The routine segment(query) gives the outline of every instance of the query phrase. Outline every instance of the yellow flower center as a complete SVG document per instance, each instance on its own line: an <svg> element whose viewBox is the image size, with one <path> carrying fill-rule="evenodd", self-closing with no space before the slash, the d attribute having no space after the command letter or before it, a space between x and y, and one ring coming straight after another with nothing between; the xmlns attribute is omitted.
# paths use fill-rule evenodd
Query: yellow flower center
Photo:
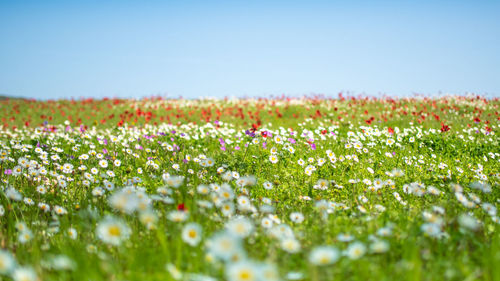
<svg viewBox="0 0 500 281"><path fill-rule="evenodd" d="M329 262L329 258L326 256L324 256L320 258L320 264L327 264Z"/></svg>
<svg viewBox="0 0 500 281"><path fill-rule="evenodd" d="M108 233L112 236L120 236L120 234L121 232L119 227L115 225L116 226L110 226L108 230Z"/></svg>
<svg viewBox="0 0 500 281"><path fill-rule="evenodd" d="M239 276L240 280L251 280L252 278L252 274L248 270L244 270L240 272Z"/></svg>

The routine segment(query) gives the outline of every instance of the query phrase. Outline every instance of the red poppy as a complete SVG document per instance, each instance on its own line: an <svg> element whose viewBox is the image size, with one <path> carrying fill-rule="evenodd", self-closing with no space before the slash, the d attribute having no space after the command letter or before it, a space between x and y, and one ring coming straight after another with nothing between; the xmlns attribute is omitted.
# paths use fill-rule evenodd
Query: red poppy
<svg viewBox="0 0 500 281"><path fill-rule="evenodd" d="M440 130L442 131L440 132L445 132L450 130L450 127L449 126L444 124L443 122L442 125L442 126Z"/></svg>

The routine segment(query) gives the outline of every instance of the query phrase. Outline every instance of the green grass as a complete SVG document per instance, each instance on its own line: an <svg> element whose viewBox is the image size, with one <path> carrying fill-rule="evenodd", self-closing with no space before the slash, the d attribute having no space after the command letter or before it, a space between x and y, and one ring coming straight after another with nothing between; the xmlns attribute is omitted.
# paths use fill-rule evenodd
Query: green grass
<svg viewBox="0 0 500 281"><path fill-rule="evenodd" d="M246 280L275 280L270 278L250 279L267 265L278 272L277 280L288 280L298 276L300 280L500 280L500 240L498 218L500 167L498 115L499 100L453 97L436 99L334 99L209 101L205 100L140 100L37 101L9 100L0 102L0 111L4 127L0 131L0 169L2 184L0 200L4 213L0 218L0 247L13 255L17 265L0 277L7 280L24 271L19 266L29 266L40 280L174 280L176 276L166 265L175 266L182 274L181 280L198 280L191 274L201 274L205 280L238 280L232 273L236 265L249 266L250 274ZM242 215L254 227L244 238L236 238L243 246L232 260L222 261L207 245L216 233L227 232L227 223ZM124 221L131 234L115 245L99 237L97 229L107 215ZM225 216L220 203L223 193L212 190L207 194L200 194L197 189L199 185L220 184L227 182L235 198L224 201L234 205L235 211L230 217ZM339 256L331 265L317 265L310 261L311 250L324 246L334 246ZM133 206L130 213L122 212L109 202L135 178L134 188L143 188L124 200L124 206ZM202 229L200 242L192 247L181 236L186 223L197 223ZM238 172L241 177L252 175L256 181L243 188L236 179L226 180L223 175L228 171ZM173 210L181 209L182 203L189 215L185 221L175 222L167 219ZM356 242L362 243L367 250L356 259L345 251ZM285 238L294 239L301 245L295 253L286 252L281 243ZM33 238L23 243L16 225L24 221ZM238 207L240 196L248 196L254 209L244 210ZM388 249L377 254L369 248L376 241L385 241ZM103 196L95 196L96 188L105 186L105 179L115 185L112 191L102 190ZM149 212L158 218L148 228L140 218ZM292 222L289 216L293 211L304 214L304 222ZM168 186L173 176L184 176L181 186ZM441 194L419 193L419 188L437 187ZM14 190L35 203L31 206L22 200L15 201ZM108 167L102 168L93 152L107 159ZM313 188L320 180L327 180L329 184L325 190ZM262 226L263 219L272 217L274 229ZM245 133L253 124L258 125L255 138ZM57 256L72 265L67 267L54 265ZM434 236L422 226L430 223L439 232ZM163 186L169 194L162 202L157 191ZM86 175L94 167L93 182L85 183ZM43 212L38 203L50 204L51 212ZM491 187L491 191L473 188L478 183ZM67 214L55 214L56 205L65 208ZM79 235L73 240L67 233L73 227ZM350 234L352 241L342 241L338 234ZM277 163L271 163L272 148L276 149ZM291 230L288 234L275 230L286 225ZM317 202L326 202L328 211L322 211ZM204 157L212 160L213 165L201 165ZM316 169L308 176L305 171L309 164ZM36 190L41 184L48 190L43 194ZM271 190L263 188L266 181L274 184ZM72 169L65 172L61 166L71 163ZM270 132L274 137L263 138L261 132ZM283 144L273 140L276 135L282 136ZM377 178L386 184L374 188ZM387 235L380 235L381 228L390 230ZM403 175L389 175L398 168ZM121 160L121 166L113 166L113 160ZM0 255L0 274L5 260ZM329 159L328 153L335 154L335 161ZM359 143L366 150L354 148ZM79 159L84 154L89 156L87 160ZM462 187L456 194L456 184ZM142 203L133 207L137 199ZM395 192L402 198L398 202Z"/></svg>

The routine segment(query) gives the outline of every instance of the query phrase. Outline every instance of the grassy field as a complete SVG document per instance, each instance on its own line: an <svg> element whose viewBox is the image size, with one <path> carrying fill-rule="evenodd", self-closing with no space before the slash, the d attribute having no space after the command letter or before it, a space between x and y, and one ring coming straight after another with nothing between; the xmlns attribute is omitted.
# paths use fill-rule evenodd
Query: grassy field
<svg viewBox="0 0 500 281"><path fill-rule="evenodd" d="M500 220L497 211L500 200L499 100L473 96L429 98L357 98L340 96L336 99L306 98L195 100L150 98L139 100L105 99L43 101L11 99L0 100L0 249L0 280L382 280L500 280Z"/></svg>

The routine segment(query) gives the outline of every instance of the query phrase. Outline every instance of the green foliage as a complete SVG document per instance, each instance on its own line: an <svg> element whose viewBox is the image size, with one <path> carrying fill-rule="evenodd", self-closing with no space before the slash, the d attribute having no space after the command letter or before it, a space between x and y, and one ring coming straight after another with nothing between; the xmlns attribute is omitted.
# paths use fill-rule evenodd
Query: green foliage
<svg viewBox="0 0 500 281"><path fill-rule="evenodd" d="M328 100L241 100L231 101L141 100L60 101L44 102L6 100L1 103L5 125L0 132L0 169L2 184L0 195L0 277L8 280L30 272L25 265L41 280L213 280L298 280L500 280L500 249L499 218L496 210L500 201L500 156L497 121L499 100L455 97L451 98L415 100L367 99ZM230 242L243 243L227 261L213 247L214 239L220 234L232 233ZM6 253L11 253L17 264L10 272L1 272L7 261ZM323 258L311 255L315 249L325 250L324 246L332 246L331 256ZM279 278L256 276L267 269L276 270ZM195 233L186 232L189 225L195 225ZM304 217L303 222L295 216L297 212ZM448 125L450 130L444 130L441 123Z"/></svg>

